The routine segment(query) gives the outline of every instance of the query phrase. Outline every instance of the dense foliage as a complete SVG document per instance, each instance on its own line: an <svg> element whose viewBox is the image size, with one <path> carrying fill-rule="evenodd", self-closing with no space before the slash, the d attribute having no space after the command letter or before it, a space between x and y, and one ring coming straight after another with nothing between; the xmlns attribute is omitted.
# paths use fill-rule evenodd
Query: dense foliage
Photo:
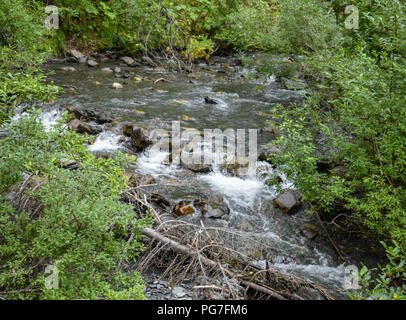
<svg viewBox="0 0 406 320"><path fill-rule="evenodd" d="M313 212L337 215L342 214L355 218L365 226L377 233L383 241L388 254L389 264L382 268L382 273L375 289L364 294L384 298L404 297L406 286L406 192L406 157L406 123L405 119L406 73L406 19L405 4L401 1L357 1L360 17L359 31L344 29L344 15L337 14L335 19L319 19L320 15L328 16L328 3L324 8L316 1L307 1L309 17L297 20L294 11L285 15L285 19L295 22L291 28L300 28L304 34L298 39L288 38L292 52L306 53L306 57L298 64L317 88L303 106L293 106L289 112L283 112L281 107L275 107L273 111L276 119L280 113L280 128L284 133L274 143L284 150L283 156L276 161L288 166L287 173L296 180L296 186L304 193L304 199L311 201ZM320 22L326 30L335 30L335 36L330 38L316 26ZM332 1L333 8L343 8L341 1ZM312 20L314 28L304 27ZM369 274L364 267L362 275Z"/></svg>
<svg viewBox="0 0 406 320"><path fill-rule="evenodd" d="M8 120L18 104L53 100L59 89L52 84L47 84L39 66L50 53L64 53L72 46L88 53L113 50L134 54L154 50L169 53L177 49L186 59L208 59L213 52L222 49L240 52L257 50L291 55L295 59L281 65L255 59L255 65L260 72L273 73L282 83L299 71L314 89L309 93L303 106L273 106L273 125L278 124L282 133L274 143L282 150L282 156L272 161L282 164L303 194L303 198L311 203L311 210L326 218L344 216L349 222L356 221L379 237L387 253L388 264L380 267L380 276L373 280L367 267L361 270L362 289L352 294L355 298L405 299L406 257L406 122L405 118L406 74L406 15L404 2L400 0L327 1L313 0L225 0L128 0L116 1L82 0L54 0L60 14L59 30L47 30L44 25L46 0L1 0L0 5L0 125ZM99 298L142 297L140 276L130 277L116 268L121 260L135 257L140 248L138 240L139 229L145 222L134 219L134 211L117 201L122 185L120 163L94 159L84 148L82 138L63 129L62 124L51 132L46 132L35 116L23 119L7 128L14 134L0 141L0 232L0 291L14 292L6 297L33 298ZM42 187L30 195L45 205L39 216L25 211L17 212L6 199L5 191L21 181L24 172L40 183ZM57 263L60 272L62 291L49 291L44 288L44 266ZM359 29L345 29L345 23L349 14L344 12L348 4L356 5L359 13ZM74 158L82 164L75 172L61 168L61 162ZM129 245L126 241L129 232L134 232L137 238ZM77 289L78 280L84 285Z"/></svg>
<svg viewBox="0 0 406 320"><path fill-rule="evenodd" d="M0 201L0 290L3 298L81 299L140 299L144 298L142 278L135 272L124 271L123 267L136 256L142 247L139 241L147 220L136 219L137 214L131 206L120 202L120 194L125 188L123 175L119 160L96 158L84 147L86 138L66 129L62 122L48 133L38 118L38 112L33 115L24 116L7 127L10 134L8 138L0 140L0 189L2 193ZM51 275L46 273L48 265L56 266L58 273L58 290L45 287L46 279ZM29 200L24 208L12 207L7 199L16 195L21 192ZM80 163L80 168L73 170L64 169L63 164L71 160ZM132 234L132 242L128 240Z"/></svg>

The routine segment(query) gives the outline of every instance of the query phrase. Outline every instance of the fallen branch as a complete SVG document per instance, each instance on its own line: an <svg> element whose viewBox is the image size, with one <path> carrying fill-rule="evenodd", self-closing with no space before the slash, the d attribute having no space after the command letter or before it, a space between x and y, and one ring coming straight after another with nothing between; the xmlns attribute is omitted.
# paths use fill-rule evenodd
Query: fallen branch
<svg viewBox="0 0 406 320"><path fill-rule="evenodd" d="M206 257L202 256L199 252L188 247L178 242L173 240L150 228L146 228L142 231L145 235L170 247L171 249L180 254L186 255L192 258L197 258L203 264L211 268L215 269L219 269L223 272L229 277L234 278L238 280L240 284L244 286L265 294L269 296L278 300L301 299L295 295L288 294L269 288L241 278L241 276L238 276L233 272L223 267L218 263ZM312 287L319 291L327 299L333 299L323 291L321 288L306 281L300 279L300 284L310 287ZM282 274L278 271L266 270L271 273L273 272L279 276ZM295 278L291 278L295 281L298 280ZM289 278L290 276L286 277ZM287 297L283 296L286 295Z"/></svg>

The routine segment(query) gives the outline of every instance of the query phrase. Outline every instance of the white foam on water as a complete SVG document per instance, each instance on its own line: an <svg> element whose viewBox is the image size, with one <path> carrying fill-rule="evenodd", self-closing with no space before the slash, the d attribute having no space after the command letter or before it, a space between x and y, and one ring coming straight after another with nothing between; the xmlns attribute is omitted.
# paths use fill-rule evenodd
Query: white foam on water
<svg viewBox="0 0 406 320"><path fill-rule="evenodd" d="M106 131L105 131L96 137L96 138L95 142L91 145L89 146L89 150L92 151L112 151L119 150L122 146L119 140L120 136L112 132Z"/></svg>
<svg viewBox="0 0 406 320"><path fill-rule="evenodd" d="M63 112L55 109L55 110L44 111L40 114L39 118L44 126L46 131L50 131L52 127L56 125L58 121L62 119L62 116ZM22 117L28 115L28 113L27 112L23 112L21 113L16 113L11 119L12 122L16 121Z"/></svg>
<svg viewBox="0 0 406 320"><path fill-rule="evenodd" d="M137 167L138 171L142 174L149 174L157 176L158 175L167 175L171 176L178 170L177 166L172 164L168 164L168 160L169 152L165 152L161 151L148 149L141 154L137 156Z"/></svg>
<svg viewBox="0 0 406 320"><path fill-rule="evenodd" d="M215 191L220 193L227 197L230 201L235 202L238 206L243 207L253 207L255 200L265 187L263 182L253 178L247 177L246 179L234 176L227 176L220 172L213 172L206 175L200 175L199 179L208 183Z"/></svg>
<svg viewBox="0 0 406 320"><path fill-rule="evenodd" d="M345 265L343 264L336 267L321 265L310 264L308 265L304 265L292 263L287 264L273 264L272 266L281 271L287 273L291 273L309 280L319 282L321 281L326 284L332 285L338 288L342 288L344 284L345 274Z"/></svg>
<svg viewBox="0 0 406 320"><path fill-rule="evenodd" d="M271 74L273 75L271 75L266 79L266 83L264 83L268 85L276 82L276 78L275 75Z"/></svg>
<svg viewBox="0 0 406 320"><path fill-rule="evenodd" d="M46 130L49 131L52 127L56 125L58 121L62 119L62 116L63 112L59 110L49 110L51 111L46 111L41 113L40 117L42 122L44 125Z"/></svg>

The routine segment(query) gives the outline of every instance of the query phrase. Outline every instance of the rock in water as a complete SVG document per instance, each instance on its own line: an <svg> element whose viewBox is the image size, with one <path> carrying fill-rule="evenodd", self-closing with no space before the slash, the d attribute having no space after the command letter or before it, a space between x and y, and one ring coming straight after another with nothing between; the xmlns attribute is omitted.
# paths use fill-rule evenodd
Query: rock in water
<svg viewBox="0 0 406 320"><path fill-rule="evenodd" d="M156 66L155 65L155 64L151 58L147 56L142 56L142 61L143 59L144 63L152 67Z"/></svg>
<svg viewBox="0 0 406 320"><path fill-rule="evenodd" d="M187 215L192 214L196 211L195 210L192 204L185 201L180 201L174 208L173 212L177 215Z"/></svg>
<svg viewBox="0 0 406 320"><path fill-rule="evenodd" d="M61 70L66 71L73 72L77 70L73 67L62 67Z"/></svg>
<svg viewBox="0 0 406 320"><path fill-rule="evenodd" d="M119 67L115 67L114 70L115 73L120 73L121 72L121 68Z"/></svg>
<svg viewBox="0 0 406 320"><path fill-rule="evenodd" d="M296 209L300 204L300 202L301 196L298 191L290 189L285 189L276 197L275 201L276 205L280 207L282 211L286 212L287 213L293 213L294 209Z"/></svg>
<svg viewBox="0 0 406 320"><path fill-rule="evenodd" d="M126 64L130 66L134 64L135 62L135 60L130 57L126 56L119 58Z"/></svg>
<svg viewBox="0 0 406 320"><path fill-rule="evenodd" d="M99 64L94 60L88 59L90 60L86 60L88 61L86 62L88 66L93 67L95 67Z"/></svg>
<svg viewBox="0 0 406 320"><path fill-rule="evenodd" d="M228 206L224 203L224 199L222 195L218 194L220 195L216 195L209 197L206 204L202 207L202 212L206 218L210 218L215 219L220 218L227 214L229 214L230 210Z"/></svg>
<svg viewBox="0 0 406 320"><path fill-rule="evenodd" d="M110 68L106 67L107 68L102 68L101 71L105 73L111 73L114 71Z"/></svg>
<svg viewBox="0 0 406 320"><path fill-rule="evenodd" d="M113 122L112 115L108 112L99 110L85 109L81 109L80 107L66 106L65 107L65 108L69 113L73 114L75 118L82 120L89 121L94 121L100 124L110 123Z"/></svg>
<svg viewBox="0 0 406 320"><path fill-rule="evenodd" d="M204 164L196 163L198 164L192 163L186 163L182 161L182 166L196 173L206 173L210 172L211 168L211 164Z"/></svg>
<svg viewBox="0 0 406 320"><path fill-rule="evenodd" d="M112 84L112 87L116 89L121 89L124 87L119 83L116 82Z"/></svg>
<svg viewBox="0 0 406 320"><path fill-rule="evenodd" d="M138 126L134 124L128 124L124 126L123 131L124 135L129 136L134 146L140 149L143 149L152 143L149 137L149 133L147 129Z"/></svg>
<svg viewBox="0 0 406 320"><path fill-rule="evenodd" d="M203 98L205 99L205 103L210 104L217 104L219 103L215 100L211 98L207 97Z"/></svg>
<svg viewBox="0 0 406 320"><path fill-rule="evenodd" d="M86 134L94 135L99 133L103 130L102 129L101 127L96 125L92 125L81 120L77 119L73 119L69 124L69 130L73 131L77 131L78 133L83 134L88 133Z"/></svg>
<svg viewBox="0 0 406 320"><path fill-rule="evenodd" d="M74 57L79 61L80 59L85 58L85 55L80 52L79 51L75 49L71 49L70 52L70 54Z"/></svg>
<svg viewBox="0 0 406 320"><path fill-rule="evenodd" d="M147 174L148 175L141 176L138 174L128 170L126 171L125 171L124 175L127 181L127 185L131 187L134 187L146 185L151 185L156 183L156 182L155 178L151 175Z"/></svg>
<svg viewBox="0 0 406 320"><path fill-rule="evenodd" d="M317 228L315 225L308 223L307 223L303 225L300 230L303 235L307 238L311 240L315 239L319 233Z"/></svg>

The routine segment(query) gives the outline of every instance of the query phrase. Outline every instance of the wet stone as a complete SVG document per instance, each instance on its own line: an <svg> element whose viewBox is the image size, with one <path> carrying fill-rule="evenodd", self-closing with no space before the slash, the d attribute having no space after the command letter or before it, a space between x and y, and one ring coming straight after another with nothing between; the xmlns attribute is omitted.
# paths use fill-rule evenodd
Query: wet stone
<svg viewBox="0 0 406 320"><path fill-rule="evenodd" d="M95 67L99 64L94 60L91 59L87 60L87 62L86 62L89 67Z"/></svg>
<svg viewBox="0 0 406 320"><path fill-rule="evenodd" d="M281 210L287 213L292 213L294 209L296 209L300 204L301 195L300 195L298 191L290 189L285 189L277 196L275 200L275 204L281 208Z"/></svg>

